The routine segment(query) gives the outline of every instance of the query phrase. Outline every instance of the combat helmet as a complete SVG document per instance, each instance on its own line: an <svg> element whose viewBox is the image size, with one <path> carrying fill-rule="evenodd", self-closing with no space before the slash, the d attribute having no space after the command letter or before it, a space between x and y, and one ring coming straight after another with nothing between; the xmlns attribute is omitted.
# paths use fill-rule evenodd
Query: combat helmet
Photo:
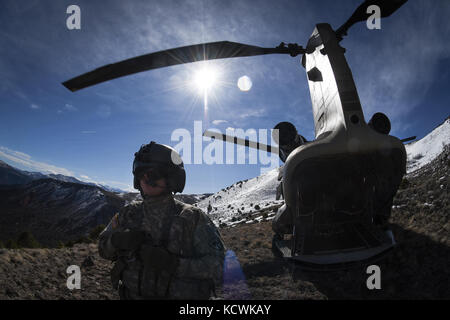
<svg viewBox="0 0 450 320"><path fill-rule="evenodd" d="M159 144L153 141L148 144L142 145L138 152L135 153L135 157L133 162L134 188L140 190L141 190L140 185L139 178L141 174L149 169L155 169L160 172L162 172L166 179L169 190L175 193L183 191L185 184L186 176L183 162L179 154L172 148L170 146Z"/></svg>

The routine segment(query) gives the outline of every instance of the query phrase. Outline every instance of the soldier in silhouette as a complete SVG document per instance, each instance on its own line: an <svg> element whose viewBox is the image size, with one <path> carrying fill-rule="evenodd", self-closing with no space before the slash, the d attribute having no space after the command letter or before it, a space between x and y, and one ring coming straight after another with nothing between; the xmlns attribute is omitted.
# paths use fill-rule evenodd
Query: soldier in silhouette
<svg viewBox="0 0 450 320"><path fill-rule="evenodd" d="M173 192L182 192L185 184L185 170L181 159L177 152L170 147L153 142L143 145L135 155L133 166L134 187L140 191L143 198L142 202L133 203L125 207L116 214L100 236L99 245L99 253L102 258L116 261L111 273L113 287L118 289L121 299L208 299L215 293L215 289L222 281L224 253L224 245L219 232L209 217L198 208L183 203L173 198Z"/></svg>

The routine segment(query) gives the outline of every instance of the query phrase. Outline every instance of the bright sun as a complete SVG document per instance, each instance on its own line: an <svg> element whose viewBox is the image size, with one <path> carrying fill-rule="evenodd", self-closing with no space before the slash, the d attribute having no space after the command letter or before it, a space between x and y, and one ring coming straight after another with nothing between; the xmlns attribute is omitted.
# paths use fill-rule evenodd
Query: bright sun
<svg viewBox="0 0 450 320"><path fill-rule="evenodd" d="M198 73L195 74L194 81L196 86L200 92L203 92L209 89L216 83L218 76L218 71L211 67L206 67L196 72Z"/></svg>

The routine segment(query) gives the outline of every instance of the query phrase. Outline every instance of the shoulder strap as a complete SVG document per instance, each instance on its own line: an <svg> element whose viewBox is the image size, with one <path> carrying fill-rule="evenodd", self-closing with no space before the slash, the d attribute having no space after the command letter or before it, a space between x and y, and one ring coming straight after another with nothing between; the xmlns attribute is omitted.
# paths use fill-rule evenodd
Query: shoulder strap
<svg viewBox="0 0 450 320"><path fill-rule="evenodd" d="M174 207L176 211L176 213L172 215L167 215L164 220L164 228L162 234L162 244L166 249L168 246L168 244L170 236L170 231L171 231L174 220L180 214L181 210L180 211L177 205L176 201Z"/></svg>
<svg viewBox="0 0 450 320"><path fill-rule="evenodd" d="M170 233L174 219L175 216L170 216L170 215L166 217L164 223L164 228L162 234L162 245L166 248L167 248L169 241Z"/></svg>

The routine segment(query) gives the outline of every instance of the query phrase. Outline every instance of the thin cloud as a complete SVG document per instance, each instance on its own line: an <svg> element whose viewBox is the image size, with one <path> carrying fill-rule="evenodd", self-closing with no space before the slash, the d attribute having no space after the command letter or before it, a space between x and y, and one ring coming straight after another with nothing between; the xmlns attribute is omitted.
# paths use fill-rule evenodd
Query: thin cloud
<svg viewBox="0 0 450 320"><path fill-rule="evenodd" d="M84 182L97 184L101 184L98 182L86 175L79 175L78 179Z"/></svg>
<svg viewBox="0 0 450 320"><path fill-rule="evenodd" d="M79 109L74 106L70 104L65 104L64 107L58 110L57 111L58 114L61 114L65 112L74 112L79 111L77 110Z"/></svg>
<svg viewBox="0 0 450 320"><path fill-rule="evenodd" d="M419 1L406 4L398 19L382 20L382 36L379 40L381 50L375 52L372 47L361 44L356 53L349 53L357 63L352 65L359 72L354 72L361 101L368 116L373 113L379 111L387 113L390 117L401 121L405 116L413 111L426 97L427 93L442 70L438 70L439 63L450 57L450 46L447 41L443 41L442 35L450 33L450 26L445 18L450 14L450 6L437 5L433 2L427 1Z"/></svg>
<svg viewBox="0 0 450 320"><path fill-rule="evenodd" d="M36 110L41 108L39 106L35 104L31 104L30 107L31 109Z"/></svg>
<svg viewBox="0 0 450 320"><path fill-rule="evenodd" d="M215 125L224 124L222 123L226 123L229 121L225 120L214 120L211 122Z"/></svg>
<svg viewBox="0 0 450 320"><path fill-rule="evenodd" d="M116 181L112 181L108 180L106 181L104 181L100 182L100 184L120 189L124 191L131 192L137 192L137 190L133 188L130 184Z"/></svg>
<svg viewBox="0 0 450 320"><path fill-rule="evenodd" d="M0 158L7 159L19 165L25 169L25 170L43 172L43 173L60 174L68 176L75 176L72 172L66 169L42 162L34 161L31 156L22 152L18 151L12 150L6 147L0 146Z"/></svg>
<svg viewBox="0 0 450 320"><path fill-rule="evenodd" d="M263 117L267 113L266 109L260 108L262 109L248 110L248 111L243 113L238 116L241 119L246 119L251 117L254 118L258 118Z"/></svg>
<svg viewBox="0 0 450 320"><path fill-rule="evenodd" d="M13 157L26 161L31 159L31 156L22 152L12 150L1 146L0 149L1 152L6 152Z"/></svg>
<svg viewBox="0 0 450 320"><path fill-rule="evenodd" d="M70 104L65 104L65 110L70 111L78 111L78 109L74 106Z"/></svg>
<svg viewBox="0 0 450 320"><path fill-rule="evenodd" d="M97 115L101 117L102 118L108 118L111 114L111 107L103 105L97 109Z"/></svg>

